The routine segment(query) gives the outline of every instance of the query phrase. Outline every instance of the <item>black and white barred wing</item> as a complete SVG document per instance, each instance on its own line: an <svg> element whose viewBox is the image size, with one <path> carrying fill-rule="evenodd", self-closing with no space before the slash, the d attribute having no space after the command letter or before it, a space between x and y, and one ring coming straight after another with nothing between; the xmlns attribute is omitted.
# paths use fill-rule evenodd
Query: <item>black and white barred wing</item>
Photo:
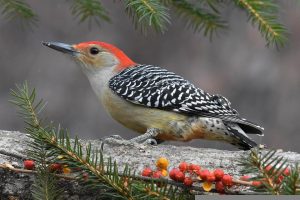
<svg viewBox="0 0 300 200"><path fill-rule="evenodd" d="M146 65L140 65L124 70L112 78L109 82L109 87L119 96L133 103L149 107L173 111L188 115L196 115L208 117L216 117L229 122L234 122L248 126L249 129L253 128L254 133L261 132L260 127L246 120L239 117L237 112L230 107L230 102L224 97L220 95L211 95L196 87L191 83L180 76L156 66Z"/></svg>

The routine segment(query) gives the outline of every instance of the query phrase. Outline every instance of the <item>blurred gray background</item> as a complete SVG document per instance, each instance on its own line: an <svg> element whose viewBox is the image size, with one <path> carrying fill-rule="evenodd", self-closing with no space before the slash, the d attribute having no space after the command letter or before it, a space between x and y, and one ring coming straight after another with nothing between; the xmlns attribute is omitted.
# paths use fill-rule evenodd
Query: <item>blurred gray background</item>
<svg viewBox="0 0 300 200"><path fill-rule="evenodd" d="M123 127L109 117L98 102L86 78L77 66L66 56L42 46L41 41L59 41L67 43L75 43L92 40L100 40L114 44L126 52L128 56L138 63L153 64L162 66L183 76L210 93L218 93L226 96L243 117L258 123L265 127L265 136L257 140L272 148L281 148L285 150L300 151L300 133L299 129L300 107L300 5L292 1L282 1L281 7L282 13L282 20L291 33L288 46L279 51L265 47L265 42L258 31L247 22L247 17L244 12L230 6L224 10L224 17L229 20L230 30L223 33L211 42L200 33L196 34L184 28L185 22L174 17L172 25L164 35L150 34L146 37L135 31L130 19L125 13L123 4L116 1L103 1L104 5L108 10L112 20L111 24L103 22L100 28L95 25L90 28L86 23L78 24L71 14L68 2L59 0L43 1L28 0L28 2L39 15L38 27L31 29L22 29L18 23L9 21L0 16L0 129L24 131L24 124L16 113L15 107L8 103L9 91L15 84L28 80L31 86L36 88L39 96L48 102L47 108L44 113L47 119L55 122L70 130L73 135L78 135L82 138L97 139L109 134L118 134L126 138L135 137L135 133ZM210 147L222 149L234 149L229 145L221 143L196 140L185 144L177 143L175 145L189 145L199 147Z"/></svg>

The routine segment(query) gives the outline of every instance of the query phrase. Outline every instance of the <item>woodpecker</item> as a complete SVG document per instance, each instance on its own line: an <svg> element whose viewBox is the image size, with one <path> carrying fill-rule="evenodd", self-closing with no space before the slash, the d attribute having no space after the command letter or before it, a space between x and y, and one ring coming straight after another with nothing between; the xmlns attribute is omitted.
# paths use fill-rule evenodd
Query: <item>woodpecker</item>
<svg viewBox="0 0 300 200"><path fill-rule="evenodd" d="M263 128L260 126L241 117L236 110L232 108L229 100L221 95L215 94L210 94L201 89L182 77L161 67L136 63L129 58L123 51L112 45L104 42L91 41L72 45L56 42L43 42L44 45L61 52L71 55L81 68L84 73L87 77L94 91L108 113L117 121L126 127L142 134L132 139L132 141L141 142L151 139L159 141L173 140L180 141L189 141L193 139L202 139L224 141L232 144L241 149L247 150L257 146L256 142L246 135L251 134L263 135Z"/></svg>

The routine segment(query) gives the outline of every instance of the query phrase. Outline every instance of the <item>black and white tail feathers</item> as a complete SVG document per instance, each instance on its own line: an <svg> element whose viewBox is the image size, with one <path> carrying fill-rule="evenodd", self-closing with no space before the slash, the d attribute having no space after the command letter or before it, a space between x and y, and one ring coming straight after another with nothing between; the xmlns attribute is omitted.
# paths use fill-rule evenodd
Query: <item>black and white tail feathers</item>
<svg viewBox="0 0 300 200"><path fill-rule="evenodd" d="M228 131L232 134L231 136L233 140L231 142L232 145L238 146L238 148L244 150L248 150L257 146L257 143L249 137L247 135L244 131L238 124L234 123L224 123L227 128Z"/></svg>

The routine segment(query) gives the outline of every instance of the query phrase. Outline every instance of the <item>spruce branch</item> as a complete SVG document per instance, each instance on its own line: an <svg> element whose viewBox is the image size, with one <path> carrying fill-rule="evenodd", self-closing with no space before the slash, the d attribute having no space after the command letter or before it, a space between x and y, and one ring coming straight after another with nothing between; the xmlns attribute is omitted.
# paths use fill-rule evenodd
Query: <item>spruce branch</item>
<svg viewBox="0 0 300 200"><path fill-rule="evenodd" d="M174 7L176 12L179 16L185 20L188 28L193 28L194 32L198 32L203 31L204 35L208 36L212 39L213 35L216 34L219 29L224 29L227 27L227 23L223 20L222 20L218 10L215 4L211 2L212 3L208 3L213 10L213 12L203 8L197 7L189 2L185 0L171 0L170 2L173 7Z"/></svg>
<svg viewBox="0 0 300 200"><path fill-rule="evenodd" d="M57 179L49 170L47 163L52 161L52 154L48 151L48 147L46 144L42 143L35 139L39 133L34 131L37 131L40 126L40 122L37 117L36 111L40 112L43 108L45 104L41 101L34 105L35 95L35 89L31 93L29 90L28 85L26 82L21 86L17 85L17 90L11 90L11 94L13 98L10 102L16 105L20 108L20 113L23 117L25 119L25 123L28 125L25 129L30 135L34 139L28 142L29 149L27 149L27 153L30 158L36 161L39 164L36 166L37 172L34 183L32 187L32 192L33 198L38 200L41 199L52 200L59 199L62 193L62 189L57 187Z"/></svg>
<svg viewBox="0 0 300 200"><path fill-rule="evenodd" d="M37 16L32 9L25 1L21 0L0 0L0 7L2 11L2 15L6 18L11 20L13 19L17 19L22 21L23 22L28 22L29 25L34 25L37 21Z"/></svg>
<svg viewBox="0 0 300 200"><path fill-rule="evenodd" d="M170 23L170 19L169 10L165 5L160 2L160 0L124 0L126 11L130 17L131 17L136 28L140 29L144 34L148 28L152 28L158 32L162 32L166 31L168 23L169 25Z"/></svg>
<svg viewBox="0 0 300 200"><path fill-rule="evenodd" d="M241 158L240 164L245 167L240 173L244 174L253 173L258 175L251 180L260 181L263 185L263 187L253 187L255 191L263 192L267 192L270 194L278 195L283 194L295 194L299 188L299 170L298 165L292 166L287 166L287 160L281 156L277 156L275 150L270 150L266 153L263 153L256 149L252 149L249 157L245 157ZM291 170L289 175L284 173L285 169Z"/></svg>
<svg viewBox="0 0 300 200"><path fill-rule="evenodd" d="M278 48L278 47L282 47L285 43L287 39L287 31L285 27L280 23L278 21L278 5L272 0L234 0L235 4L248 12L249 19L252 23L253 24L257 24L260 32L267 42L267 46L274 45Z"/></svg>
<svg viewBox="0 0 300 200"><path fill-rule="evenodd" d="M35 178L35 181L32 186L32 195L34 199L38 200L42 199L49 200L55 200L60 199L60 198L62 194L63 190L57 186L57 177L54 176L54 174L50 173L48 168L44 169L38 168Z"/></svg>
<svg viewBox="0 0 300 200"><path fill-rule="evenodd" d="M79 21L82 22L88 21L90 24L93 20L99 25L101 20L108 21L110 20L107 12L102 5L100 0L73 0L73 3L71 7L72 14L77 18L79 18Z"/></svg>
<svg viewBox="0 0 300 200"><path fill-rule="evenodd" d="M300 174L300 169L298 164L296 164L295 167L291 168L291 170L290 175L285 178L282 187L283 185L283 194L286 195L300 195L300 177L299 172Z"/></svg>
<svg viewBox="0 0 300 200"><path fill-rule="evenodd" d="M202 32L211 39L220 30L227 29L227 22L222 19L220 10L230 2L234 2L234 4L247 12L249 17L249 21L258 26L260 32L267 42L267 46L271 46L281 47L286 43L287 37L287 29L279 22L278 11L278 5L272 0L201 0L197 1L181 0L124 0L125 10L131 18L136 29L140 29L144 34L149 29L153 29L158 32L164 33L171 22L169 10L174 9L178 16L186 21L187 27L192 29L195 32ZM102 4L100 0L72 0L71 11L75 18L79 18L79 22L88 22L89 25L94 22L99 25L101 21L110 21L108 13ZM0 0L0 7L4 16L8 18L19 19L30 24L34 24L37 20L37 16L26 2L22 0Z"/></svg>
<svg viewBox="0 0 300 200"><path fill-rule="evenodd" d="M202 8L203 7L207 7L212 11L218 14L220 14L219 6L220 7L221 7L225 5L225 2L228 3L227 1L229 0L200 0L199 2Z"/></svg>

